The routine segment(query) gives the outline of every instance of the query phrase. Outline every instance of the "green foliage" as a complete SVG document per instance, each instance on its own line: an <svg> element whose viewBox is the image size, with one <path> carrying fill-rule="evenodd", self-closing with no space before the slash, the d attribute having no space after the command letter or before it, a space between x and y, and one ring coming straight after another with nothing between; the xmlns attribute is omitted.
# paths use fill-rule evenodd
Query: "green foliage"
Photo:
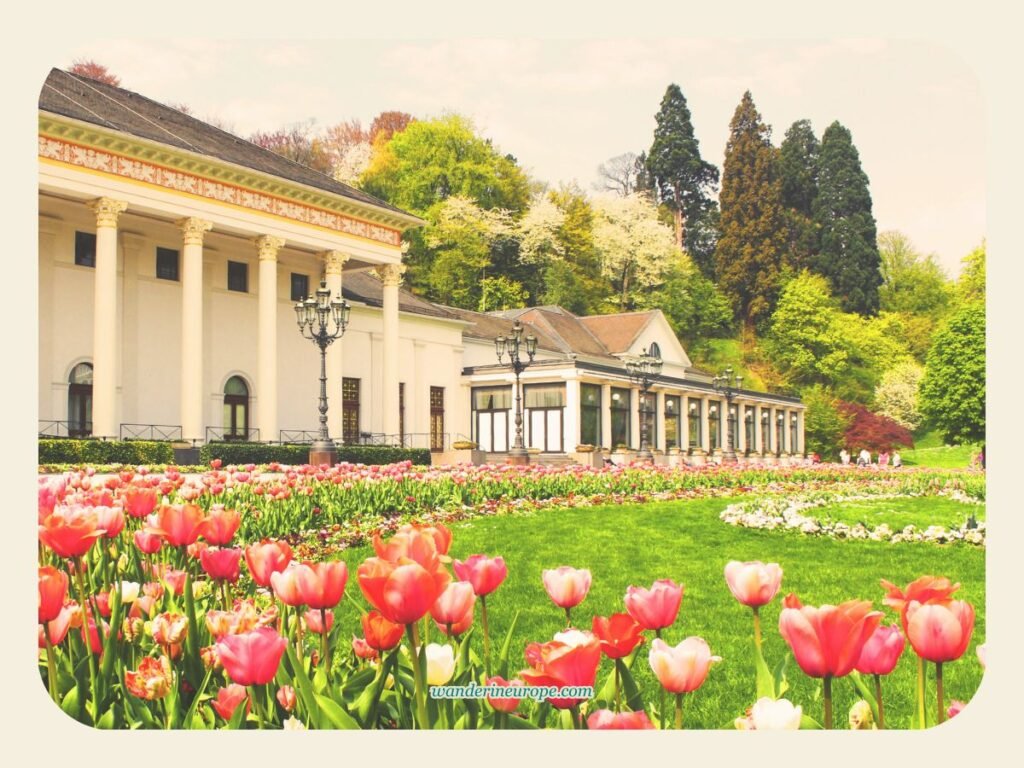
<svg viewBox="0 0 1024 768"><path fill-rule="evenodd" d="M888 231L880 234L878 238L883 282L879 289L880 310L937 318L944 313L949 303L951 286L943 270L933 255L921 256L907 237L896 231Z"/></svg>
<svg viewBox="0 0 1024 768"><path fill-rule="evenodd" d="M730 300L737 315L754 324L768 319L778 295L786 244L786 226L777 161L777 150L771 145L771 129L763 122L748 90L737 108L730 124L730 136L726 149L720 198L720 235L715 253L715 268L720 288Z"/></svg>
<svg viewBox="0 0 1024 768"><path fill-rule="evenodd" d="M919 406L925 418L941 432L947 444L956 444L983 441L985 437L986 359L985 333L986 323L984 303L976 300L965 304L950 316L946 323L935 335L933 345L927 357L925 373L920 385Z"/></svg>
<svg viewBox="0 0 1024 768"><path fill-rule="evenodd" d="M487 277L480 281L481 298L477 309L481 312L500 311L525 307L528 295L524 287L519 283L503 275L496 277Z"/></svg>
<svg viewBox="0 0 1024 768"><path fill-rule="evenodd" d="M40 439L38 445L38 463L43 464L164 464L173 462L174 454L172 444L168 442L148 441L108 441L88 439Z"/></svg>
<svg viewBox="0 0 1024 768"><path fill-rule="evenodd" d="M820 145L808 120L799 120L788 129L779 151L779 171L782 187L782 202L786 209L788 237L788 256L790 265L797 269L809 267L813 256L819 251L818 232L813 219L812 204L818 193L817 167L820 150Z"/></svg>
<svg viewBox="0 0 1024 768"><path fill-rule="evenodd" d="M986 245L984 240L981 245L962 259L962 270L955 288L956 299L961 305L973 302L980 302L984 303L986 295Z"/></svg>
<svg viewBox="0 0 1024 768"><path fill-rule="evenodd" d="M728 301L713 282L692 266L686 258L682 256L674 260L666 275L664 283L658 288L643 295L639 303L640 308L661 309L677 336L681 338L691 355L701 346L707 343L710 339L726 335L731 331L733 323L732 309Z"/></svg>
<svg viewBox="0 0 1024 768"><path fill-rule="evenodd" d="M834 393L826 387L819 385L813 385L801 391L801 399L806 407L805 416L805 439L808 453L818 453L824 461L838 461L839 455L845 444L845 434L851 420L839 410Z"/></svg>
<svg viewBox="0 0 1024 768"><path fill-rule="evenodd" d="M309 445L283 445L237 442L210 442L200 448L200 460L206 464L215 459L219 459L225 464L264 464L274 462L285 464L306 464L309 457ZM423 449L409 449L380 446L338 445L338 461L344 463L379 465L408 461L418 465L430 465L430 451Z"/></svg>
<svg viewBox="0 0 1024 768"><path fill-rule="evenodd" d="M655 118L657 123L652 146L646 160L646 166L658 195L658 201L673 210L677 246L681 247L686 240L685 231L690 221L700 218L709 208L708 192L713 191L719 177L718 168L702 159L686 100L677 84L669 84Z"/></svg>
<svg viewBox="0 0 1024 768"><path fill-rule="evenodd" d="M921 416L918 406L918 390L925 370L914 361L906 360L885 371L875 391L875 404L879 413L912 430L917 428L921 421Z"/></svg>
<svg viewBox="0 0 1024 768"><path fill-rule="evenodd" d="M813 203L813 217L820 233L820 251L813 261L813 270L827 277L844 310L861 314L873 314L879 310L878 289L882 282L881 261L876 241L876 229L867 177L863 171L850 132L837 121L827 128L822 137L818 167L818 194Z"/></svg>

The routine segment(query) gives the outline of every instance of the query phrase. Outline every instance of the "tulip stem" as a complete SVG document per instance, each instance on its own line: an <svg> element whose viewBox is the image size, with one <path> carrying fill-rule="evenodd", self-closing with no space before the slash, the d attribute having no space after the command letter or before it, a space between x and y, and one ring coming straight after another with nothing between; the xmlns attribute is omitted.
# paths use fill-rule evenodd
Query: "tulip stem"
<svg viewBox="0 0 1024 768"><path fill-rule="evenodd" d="M418 650L418 634L415 622L410 622L406 627L410 647L414 676L414 694L417 710L417 716L421 729L429 729L428 717L425 704L423 686L425 681L422 671Z"/></svg>
<svg viewBox="0 0 1024 768"><path fill-rule="evenodd" d="M96 699L97 687L97 674L95 656L92 651L88 620L90 610L84 582L83 572L86 568L84 556L82 556L79 567L75 569L75 579L78 587L82 612L82 627L84 639L85 651L87 655L90 680L90 689L93 695L91 714L94 726L98 715ZM97 634L100 630L100 625L97 621Z"/></svg>
<svg viewBox="0 0 1024 768"><path fill-rule="evenodd" d="M328 641L328 627L326 617L326 608L320 608L321 620L321 653L325 666L325 672L328 682L331 680L331 671L330 648Z"/></svg>
<svg viewBox="0 0 1024 768"><path fill-rule="evenodd" d="M620 674L619 673L619 659L614 659L614 691L615 713L621 712Z"/></svg>
<svg viewBox="0 0 1024 768"><path fill-rule="evenodd" d="M760 652L762 644L761 625L759 613L759 606L752 606L752 608L754 619L754 633L755 645Z"/></svg>
<svg viewBox="0 0 1024 768"><path fill-rule="evenodd" d="M258 726L260 730L264 729L263 707L263 703L258 695L260 686L254 685L249 688L249 694L257 714Z"/></svg>
<svg viewBox="0 0 1024 768"><path fill-rule="evenodd" d="M833 717L832 694L831 687L832 679L831 675L826 674L823 679L823 690L825 729L829 730L833 729Z"/></svg>
<svg viewBox="0 0 1024 768"><path fill-rule="evenodd" d="M943 723L945 718L944 705L943 679L942 676L942 662L936 662L936 677L937 699L937 721L939 724Z"/></svg>
<svg viewBox="0 0 1024 768"><path fill-rule="evenodd" d="M874 677L878 719L877 720L878 730L885 730L884 721L884 714L881 683L881 676L875 673Z"/></svg>
<svg viewBox="0 0 1024 768"><path fill-rule="evenodd" d="M224 606L225 611L229 612L232 610L228 600L227 588L225 579L220 581L222 601Z"/></svg>
<svg viewBox="0 0 1024 768"><path fill-rule="evenodd" d="M661 730L665 730L665 687L659 686L659 711L660 726ZM657 638L661 639L662 628L656 628L655 633Z"/></svg>
<svg viewBox="0 0 1024 768"><path fill-rule="evenodd" d="M571 609L568 607L565 608L566 620L566 628L571 628Z"/></svg>
<svg viewBox="0 0 1024 768"><path fill-rule="evenodd" d="M489 681L491 672L490 657L490 650L489 629L487 609L485 596L480 596L482 619L482 623L484 638L484 657L485 673Z"/></svg>
<svg viewBox="0 0 1024 768"><path fill-rule="evenodd" d="M49 691L52 699L58 706L60 705L59 696L57 690L57 679L56 666L53 647L49 635L48 623L43 622L42 626L47 658L47 679Z"/></svg>
<svg viewBox="0 0 1024 768"><path fill-rule="evenodd" d="M918 679L917 683L918 712L919 728L924 729L927 727L926 716L925 693L925 663L923 659L918 657Z"/></svg>
<svg viewBox="0 0 1024 768"><path fill-rule="evenodd" d="M683 726L683 693L676 693L675 716L675 730L682 730Z"/></svg>

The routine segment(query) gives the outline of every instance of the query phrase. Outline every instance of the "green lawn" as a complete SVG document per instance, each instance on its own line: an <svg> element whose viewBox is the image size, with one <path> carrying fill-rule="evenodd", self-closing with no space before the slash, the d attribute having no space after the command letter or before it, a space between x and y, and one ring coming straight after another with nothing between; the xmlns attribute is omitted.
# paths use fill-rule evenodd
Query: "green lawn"
<svg viewBox="0 0 1024 768"><path fill-rule="evenodd" d="M861 522L871 529L885 522L895 531L912 524L922 529L932 525L941 525L950 529L957 528L967 520L968 516L973 514L976 520L985 520L985 506L962 503L945 497L929 496L842 502L808 510L805 514L818 519L829 519L851 525Z"/></svg>
<svg viewBox="0 0 1024 768"><path fill-rule="evenodd" d="M900 451L904 464L910 466L919 466L933 468L960 468L970 466L974 458L980 450L980 446L941 446L918 448Z"/></svg>
<svg viewBox="0 0 1024 768"><path fill-rule="evenodd" d="M589 628L592 615L625 611L622 599L629 584L648 586L657 578L671 578L686 585L680 618L664 637L673 644L692 634L704 637L724 662L713 667L705 686L686 700L685 722L692 728L719 728L729 723L754 701L754 668L749 647L752 630L751 611L735 601L723 580L723 568L730 559L780 562L785 572L781 595L795 591L805 604L837 603L850 598L870 599L881 609L881 577L902 585L924 574L944 575L964 585L958 595L974 604L977 614L976 632L964 660L944 666L947 697L968 701L980 683L981 671L973 648L984 639L984 551L970 547L829 540L732 527L717 519L729 499L549 510L530 515L483 518L455 525L451 556L461 559L478 552L505 557L510 577L488 601L493 635L499 644L517 610L521 614L513 645L513 670L525 667L522 651L528 641L547 641L564 626L563 612L551 603L542 586L541 570L565 564L592 570L594 584L586 601L572 613L574 625ZM916 661L908 648L893 675L883 683L888 725L907 728L911 717ZM807 678L791 663L789 698L821 721L820 681ZM780 598L762 610L767 661L771 666L789 650L777 632ZM847 711L857 698L848 680L833 685L837 724L845 725ZM633 670L649 704L657 702L657 686L642 650ZM345 553L356 593L355 567L373 551L365 547ZM347 607L340 612L344 638L358 631L355 613ZM611 671L608 660L603 661L599 681ZM896 618L887 611L887 623Z"/></svg>

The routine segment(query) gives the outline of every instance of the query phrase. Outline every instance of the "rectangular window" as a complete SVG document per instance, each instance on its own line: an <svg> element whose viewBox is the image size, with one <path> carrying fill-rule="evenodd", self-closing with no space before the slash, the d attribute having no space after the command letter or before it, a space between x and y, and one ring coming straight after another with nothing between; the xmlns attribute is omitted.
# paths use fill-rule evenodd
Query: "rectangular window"
<svg viewBox="0 0 1024 768"><path fill-rule="evenodd" d="M646 438L646 444L649 449L655 449L659 446L657 445L656 426L656 395L649 392L646 396L642 394L639 395L639 413L641 429L641 438Z"/></svg>
<svg viewBox="0 0 1024 768"><path fill-rule="evenodd" d="M798 418L797 414L792 414L790 418L791 427L790 440L790 451L795 454L799 452L798 437Z"/></svg>
<svg viewBox="0 0 1024 768"><path fill-rule="evenodd" d="M512 406L512 386L497 386L495 387L478 387L472 389L472 409L476 411L509 410Z"/></svg>
<svg viewBox="0 0 1024 768"><path fill-rule="evenodd" d="M757 449L755 437L755 423L756 413L753 407L748 406L744 408L745 414L744 418L745 440L747 454L754 453Z"/></svg>
<svg viewBox="0 0 1024 768"><path fill-rule="evenodd" d="M580 384L581 408L580 416L581 422L581 443L587 445L600 446L602 438L601 433L601 386L590 384Z"/></svg>
<svg viewBox="0 0 1024 768"><path fill-rule="evenodd" d="M691 449L702 448L702 400L691 398L689 401L689 445Z"/></svg>
<svg viewBox="0 0 1024 768"><path fill-rule="evenodd" d="M471 401L473 438L482 450L489 452L502 452L508 450L509 440L510 411L512 407L512 387L508 386L474 387L471 394Z"/></svg>
<svg viewBox="0 0 1024 768"><path fill-rule="evenodd" d="M290 280L291 285L290 296L291 301L295 302L304 301L309 295L309 279L308 275L296 273L291 273Z"/></svg>
<svg viewBox="0 0 1024 768"><path fill-rule="evenodd" d="M156 250L156 278L161 279L175 281L179 281L179 251L165 248L158 247Z"/></svg>
<svg viewBox="0 0 1024 768"><path fill-rule="evenodd" d="M630 438L630 407L631 393L629 389L612 388L610 408L611 412L611 438L612 448L622 445L628 446Z"/></svg>
<svg viewBox="0 0 1024 768"><path fill-rule="evenodd" d="M248 292L248 263L228 261L228 290L240 292Z"/></svg>
<svg viewBox="0 0 1024 768"><path fill-rule="evenodd" d="M681 437L680 416L681 412L680 397L676 396L666 395L664 407L665 408L664 417L665 421L666 449L677 448L681 446Z"/></svg>
<svg viewBox="0 0 1024 768"><path fill-rule="evenodd" d="M719 402L710 402L708 408L709 442L711 450L717 449L721 448L721 410Z"/></svg>
<svg viewBox="0 0 1024 768"><path fill-rule="evenodd" d="M524 387L524 407L528 409L549 408L557 408L564 407L565 401L565 388L563 384L540 384L538 385L528 385Z"/></svg>
<svg viewBox="0 0 1024 768"><path fill-rule="evenodd" d="M96 236L94 233L75 231L75 264L87 267L95 267L96 243Z"/></svg>
<svg viewBox="0 0 1024 768"><path fill-rule="evenodd" d="M342 384L342 398L343 422L342 426L344 443L357 443L360 435L360 379L345 377Z"/></svg>
<svg viewBox="0 0 1024 768"><path fill-rule="evenodd" d="M430 450L435 451L439 451L444 450L444 388L432 386L430 389Z"/></svg>

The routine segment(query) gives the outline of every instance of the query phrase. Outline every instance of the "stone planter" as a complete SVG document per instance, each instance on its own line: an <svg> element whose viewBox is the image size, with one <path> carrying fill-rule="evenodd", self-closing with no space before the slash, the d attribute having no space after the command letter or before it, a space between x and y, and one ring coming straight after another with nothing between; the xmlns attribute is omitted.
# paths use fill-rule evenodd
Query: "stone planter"
<svg viewBox="0 0 1024 768"><path fill-rule="evenodd" d="M573 461L585 467L600 468L604 466L604 455L598 450L585 452L573 452L569 454Z"/></svg>
<svg viewBox="0 0 1024 768"><path fill-rule="evenodd" d="M684 466L686 463L686 454L677 448L669 451L666 458L668 466L675 467Z"/></svg>
<svg viewBox="0 0 1024 768"><path fill-rule="evenodd" d="M698 449L693 449L687 458L687 463L691 466L705 466L708 462L707 454L701 449L697 448Z"/></svg>
<svg viewBox="0 0 1024 768"><path fill-rule="evenodd" d="M628 450L614 449L611 453L611 460L613 464L620 465L627 464L634 460L635 456L634 452Z"/></svg>

